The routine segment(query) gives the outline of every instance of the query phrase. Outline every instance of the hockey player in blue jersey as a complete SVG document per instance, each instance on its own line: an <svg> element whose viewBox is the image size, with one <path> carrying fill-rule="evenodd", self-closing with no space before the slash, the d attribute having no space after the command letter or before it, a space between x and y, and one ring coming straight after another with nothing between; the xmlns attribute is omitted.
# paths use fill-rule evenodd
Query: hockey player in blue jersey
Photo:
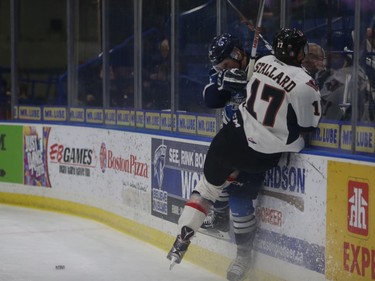
<svg viewBox="0 0 375 281"><path fill-rule="evenodd" d="M255 210L253 205L253 201L257 196L264 179L264 173L251 174L244 172L234 171L228 180L232 183L223 190L202 224L201 228L214 233L218 231L228 232L230 228L229 223L229 208L231 214L234 237L237 248L237 256L227 270L227 279L233 281L241 280L246 274L249 268L252 245L255 235L256 225ZM246 94L247 76L246 69L249 60L247 55L241 45L240 39L228 33L224 33L212 39L209 48L209 52L208 57L213 67L210 71L210 80L204 89L203 96L206 106L210 108L223 108L223 127L228 123L239 106L242 103L246 100Z"/></svg>

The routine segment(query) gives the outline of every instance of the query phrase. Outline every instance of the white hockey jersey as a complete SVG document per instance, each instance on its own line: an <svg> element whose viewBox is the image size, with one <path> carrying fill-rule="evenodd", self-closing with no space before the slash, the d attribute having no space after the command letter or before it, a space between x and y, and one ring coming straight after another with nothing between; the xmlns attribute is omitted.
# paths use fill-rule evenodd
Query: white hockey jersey
<svg viewBox="0 0 375 281"><path fill-rule="evenodd" d="M272 55L269 55L259 59L256 63L254 69L254 73L247 86L247 100L239 108L242 116L244 129L249 146L259 152L270 154L270 153L287 152L299 152L304 146L304 141L299 132L317 127L321 116L321 107L319 90L313 78L306 73L302 68L285 64Z"/></svg>

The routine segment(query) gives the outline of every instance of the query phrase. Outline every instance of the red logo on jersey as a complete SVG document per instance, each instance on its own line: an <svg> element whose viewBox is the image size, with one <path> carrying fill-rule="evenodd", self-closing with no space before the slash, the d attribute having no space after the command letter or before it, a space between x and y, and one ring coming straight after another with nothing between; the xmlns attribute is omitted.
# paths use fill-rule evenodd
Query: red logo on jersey
<svg viewBox="0 0 375 281"><path fill-rule="evenodd" d="M369 190L368 183L349 180L348 185L348 216L347 214L348 221L347 223L348 227L348 231L354 234L364 236L368 236L369 222Z"/></svg>
<svg viewBox="0 0 375 281"><path fill-rule="evenodd" d="M311 87L316 91L320 90L319 89L318 85L316 84L315 80L308 80L310 81L305 84Z"/></svg>

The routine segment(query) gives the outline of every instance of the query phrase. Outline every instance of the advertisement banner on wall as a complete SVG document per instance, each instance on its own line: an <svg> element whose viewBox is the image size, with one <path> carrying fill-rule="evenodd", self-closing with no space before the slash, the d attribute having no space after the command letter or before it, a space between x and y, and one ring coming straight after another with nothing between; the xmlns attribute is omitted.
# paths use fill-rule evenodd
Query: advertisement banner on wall
<svg viewBox="0 0 375 281"><path fill-rule="evenodd" d="M328 280L338 280L342 281L357 280L375 280L375 236L374 227L375 221L373 207L375 203L374 180L375 167L343 162L329 161L328 166L328 181L327 214L326 276Z"/></svg>
<svg viewBox="0 0 375 281"><path fill-rule="evenodd" d="M257 251L275 258L324 274L325 264L325 232L325 218L326 182L325 177L326 161L321 158L298 154L285 154L277 166L266 172L263 190L257 200L256 214L260 224L260 228L254 245Z"/></svg>
<svg viewBox="0 0 375 281"><path fill-rule="evenodd" d="M177 223L179 217L186 201L189 198L192 191L198 182L203 172L203 167L208 147L208 145L197 144L180 141L175 141L158 138L152 138L152 177L151 184L152 190L151 194L152 210L152 215L165 219L172 222Z"/></svg>
<svg viewBox="0 0 375 281"><path fill-rule="evenodd" d="M130 133L119 131L111 131L103 129L55 126L48 130L47 149L47 165L52 188L62 190L67 194L73 194L77 197L97 199L98 205L119 203L137 209L142 209L150 214L150 155L149 149L144 149L150 147L150 138Z"/></svg>
<svg viewBox="0 0 375 281"><path fill-rule="evenodd" d="M50 187L50 185L47 168L46 157L46 146L48 133L50 129L49 127L37 126L23 126L23 133L24 145L23 149L24 153L24 184L27 185L37 186Z"/></svg>
<svg viewBox="0 0 375 281"><path fill-rule="evenodd" d="M73 186L81 186L81 188L88 184L92 184L92 174L97 166L99 156L97 152L99 147L98 138L90 138L90 136L87 129L84 130L73 127L69 128L69 130L63 127L52 127L48 132L47 141L48 169L52 187L55 188Z"/></svg>
<svg viewBox="0 0 375 281"><path fill-rule="evenodd" d="M0 127L0 182L18 183L22 184L23 182L23 126L3 125L3 123Z"/></svg>

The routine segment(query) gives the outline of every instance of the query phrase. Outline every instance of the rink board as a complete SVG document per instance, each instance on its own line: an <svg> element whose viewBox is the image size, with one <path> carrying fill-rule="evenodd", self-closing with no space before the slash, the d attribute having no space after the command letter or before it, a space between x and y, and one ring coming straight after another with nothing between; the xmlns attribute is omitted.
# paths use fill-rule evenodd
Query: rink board
<svg viewBox="0 0 375 281"><path fill-rule="evenodd" d="M47 209L79 215L99 221L151 243L167 251L172 243L178 230L177 221L185 202L202 175L202 170L209 142L114 130L68 126L32 124L16 125L2 124L0 128L1 141L0 160L0 202ZM308 154L290 154L283 157L278 166L267 172L264 187L256 203L256 212L260 225L255 244L255 265L253 273L260 280L318 280L375 280L375 244L371 210L375 199L371 187L375 178L373 163L330 158ZM198 233L186 258L224 276L226 268L235 254L234 241L225 241Z"/></svg>

